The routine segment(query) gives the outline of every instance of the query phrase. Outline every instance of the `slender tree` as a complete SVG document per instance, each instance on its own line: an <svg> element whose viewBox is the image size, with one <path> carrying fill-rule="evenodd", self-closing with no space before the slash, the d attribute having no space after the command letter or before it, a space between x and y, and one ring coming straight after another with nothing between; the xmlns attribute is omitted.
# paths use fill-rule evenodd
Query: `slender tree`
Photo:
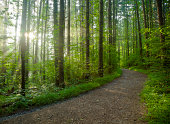
<svg viewBox="0 0 170 124"><path fill-rule="evenodd" d="M165 41L164 28L164 24L165 26L164 21L162 10L163 12L162 7L162 0L156 0L157 4L157 8L158 18L160 30L160 35L161 49L161 57L163 65L164 66L166 66L167 62L166 63L166 59L165 56L166 58L165 51L166 51L165 46Z"/></svg>
<svg viewBox="0 0 170 124"><path fill-rule="evenodd" d="M111 0L109 0L108 3L108 22L109 36L109 73L113 72L112 71L112 60L111 62L112 56L112 52L114 51L111 51L112 47L112 17L111 13L112 15L111 11L112 9ZM114 5L114 2L113 3Z"/></svg>
<svg viewBox="0 0 170 124"><path fill-rule="evenodd" d="M28 12L27 25L27 42L26 55L26 80L28 80L29 76L29 54L30 40L30 27L31 23L30 25L31 17L31 0L28 0Z"/></svg>
<svg viewBox="0 0 170 124"><path fill-rule="evenodd" d="M67 68L67 72L68 80L70 80L70 0L67 0L67 5L68 9L67 7L68 15L68 19L67 32L68 35L67 40L67 54L69 59L69 63Z"/></svg>
<svg viewBox="0 0 170 124"><path fill-rule="evenodd" d="M40 29L39 31L40 24L40 20L41 14L42 4L43 0L40 0L39 14L37 18L37 36L35 48L35 56L34 63L36 64L38 61L38 45L39 37L39 33ZM38 10L38 9L37 8L37 10Z"/></svg>
<svg viewBox="0 0 170 124"><path fill-rule="evenodd" d="M22 76L22 81L21 85L22 91L21 93L24 97L25 95L25 60L26 46L25 36L26 30L26 22L27 8L27 0L23 0L22 14L21 29L21 36L20 40L21 46L21 62L22 72L21 70Z"/></svg>
<svg viewBox="0 0 170 124"><path fill-rule="evenodd" d="M15 30L15 65L17 62L17 41L18 31L17 33L18 28L18 24L19 12L19 7L20 1L18 0L17 3L17 13L16 17Z"/></svg>
<svg viewBox="0 0 170 124"><path fill-rule="evenodd" d="M89 18L89 10L90 12L89 7L89 0L86 0L86 67L87 71L86 75L86 79L88 79L90 75L89 73L90 65L90 58L89 54L90 56L89 46L90 42L88 41L90 41L90 37L89 26L90 25Z"/></svg>
<svg viewBox="0 0 170 124"><path fill-rule="evenodd" d="M139 45L141 60L142 58L142 50L143 52L142 47L142 40L141 33L140 20L139 16L138 5L137 0L135 0L136 6L136 12L137 16L138 28L139 41Z"/></svg>
<svg viewBox="0 0 170 124"><path fill-rule="evenodd" d="M146 11L145 7L146 9L144 0L142 0L143 13L144 17L144 21L145 33L145 38L147 41L148 37L148 30L147 17ZM148 48L148 44L146 40L146 56L149 57L149 54L148 51L149 53Z"/></svg>
<svg viewBox="0 0 170 124"><path fill-rule="evenodd" d="M46 49L46 38L47 28L48 14L49 0L46 0L46 12L45 25L44 34L44 38L43 51L44 52L43 55L43 81L45 81L45 76L46 78L45 71L45 63Z"/></svg>
<svg viewBox="0 0 170 124"><path fill-rule="evenodd" d="M54 0L54 5L53 3L54 7L53 11L54 23L54 28L53 35L54 43L54 47L55 61L55 76L56 86L60 86L59 85L58 72L57 74L58 70L58 35L59 37L58 32L59 27L58 20L58 0Z"/></svg>
<svg viewBox="0 0 170 124"><path fill-rule="evenodd" d="M64 81L64 50L63 52L64 48L64 30L65 20L64 7L65 9L64 1L62 0L60 0L60 12L59 27L59 85L60 87L64 87L65 86Z"/></svg>
<svg viewBox="0 0 170 124"><path fill-rule="evenodd" d="M7 51L7 44L6 46L7 42L6 44L7 36L7 27L8 17L7 16L8 12L6 9L4 19L3 33L3 37L2 50L2 65L1 72L2 78L3 76L2 82L5 82L6 68L5 63L6 65L5 58L5 54ZM5 8L8 8L8 1L7 0L3 1L5 2Z"/></svg>
<svg viewBox="0 0 170 124"><path fill-rule="evenodd" d="M99 4L100 8L100 11L99 9L100 15L100 16L99 19L100 17L99 22L99 66L98 70L100 78L101 77L103 77L103 27L104 23L103 18L103 0L100 0L100 4L99 2L100 6Z"/></svg>

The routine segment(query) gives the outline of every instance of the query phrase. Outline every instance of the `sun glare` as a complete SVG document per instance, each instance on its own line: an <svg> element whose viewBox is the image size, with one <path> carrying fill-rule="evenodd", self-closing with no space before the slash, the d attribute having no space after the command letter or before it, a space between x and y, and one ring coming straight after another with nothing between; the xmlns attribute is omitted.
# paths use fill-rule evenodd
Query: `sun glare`
<svg viewBox="0 0 170 124"><path fill-rule="evenodd" d="M26 31L25 36L25 37L29 37L30 39L34 39L35 38L35 34L34 36L33 32L27 33Z"/></svg>

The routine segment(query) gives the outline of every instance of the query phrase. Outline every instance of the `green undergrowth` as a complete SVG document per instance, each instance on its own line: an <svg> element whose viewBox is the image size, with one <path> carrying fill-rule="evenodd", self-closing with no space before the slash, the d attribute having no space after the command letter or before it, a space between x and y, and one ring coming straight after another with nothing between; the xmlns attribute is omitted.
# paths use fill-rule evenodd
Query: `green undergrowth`
<svg viewBox="0 0 170 124"><path fill-rule="evenodd" d="M67 99L73 97L77 96L90 90L94 89L112 81L114 79L121 76L122 72L120 69L115 72L116 73L108 74L107 74L103 77L99 77L91 79L90 82L82 83L77 85L73 85L56 91L47 91L37 95L33 97L29 95L26 95L26 97L24 97L20 95L16 96L16 95L11 98L11 96L1 96L0 94L0 99L5 102L1 102L0 100L0 115L3 116L9 115L21 110L28 110L34 107L45 105L53 103ZM9 106L1 107L6 104L11 103L12 99L13 100L12 104L7 105ZM6 97L8 98L3 98ZM7 100L2 100L5 99Z"/></svg>
<svg viewBox="0 0 170 124"><path fill-rule="evenodd" d="M132 67L134 68L129 68L143 73L144 73L148 75L148 79L145 83L144 89L142 90L141 94L142 102L144 102L147 108L146 120L150 123L148 124L169 124L170 122L170 90L169 81L170 83L169 73L166 72L162 70L147 70L139 69Z"/></svg>

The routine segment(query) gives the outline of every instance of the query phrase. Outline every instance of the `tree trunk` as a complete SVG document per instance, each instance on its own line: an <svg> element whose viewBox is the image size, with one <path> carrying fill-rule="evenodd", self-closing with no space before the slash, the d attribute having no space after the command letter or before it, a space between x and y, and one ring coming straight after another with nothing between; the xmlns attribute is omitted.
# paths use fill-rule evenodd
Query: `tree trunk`
<svg viewBox="0 0 170 124"><path fill-rule="evenodd" d="M21 93L24 97L25 95L25 59L26 45L25 39L26 27L26 19L27 11L26 13L27 9L27 0L23 0L22 14L21 29L21 37L20 41L21 45L21 63L22 71L21 69L22 73L21 71L22 75L22 81L21 86L22 90Z"/></svg>
<svg viewBox="0 0 170 124"><path fill-rule="evenodd" d="M5 54L7 51L6 41L7 39L7 24L5 24L9 22L8 21L7 15L8 15L7 11L5 12L4 23L3 36L2 51L2 65L1 72L0 72L3 78L2 77L2 82L5 82L6 78L5 74L6 76L6 68L5 63L6 65L5 58ZM5 0L5 8L8 8L8 4L7 0Z"/></svg>
<svg viewBox="0 0 170 124"><path fill-rule="evenodd" d="M90 56L89 46L90 44L89 43L90 39L89 26L90 28L89 24L90 26L89 17L89 10L90 12L89 7L89 0L86 0L86 71L87 71L86 75L86 79L88 79L90 75L89 71L90 67L90 58L89 54Z"/></svg>
<svg viewBox="0 0 170 124"><path fill-rule="evenodd" d="M162 0L156 0L157 4L157 8L158 18L160 31L160 35L161 49L161 57L163 66L166 67L167 61L166 63L166 58L165 51L166 53L165 42L164 27L164 20L162 10L163 12L162 7Z"/></svg>
<svg viewBox="0 0 170 124"><path fill-rule="evenodd" d="M58 21L58 0L54 0L54 7L53 11L54 23L54 29L53 34L54 32L54 38L53 36L54 40L54 47L55 61L55 76L56 86L59 86L59 78L57 73L58 71L58 35L59 37L58 32L59 27L57 26L59 26Z"/></svg>
<svg viewBox="0 0 170 124"><path fill-rule="evenodd" d="M40 23L40 18L41 14L42 2L44 1L41 0L40 3L39 14L37 20L37 35L36 44L35 48L36 46L35 51L35 56L34 63L35 65L38 61L38 45L39 37L39 33L40 29L39 31Z"/></svg>
<svg viewBox="0 0 170 124"><path fill-rule="evenodd" d="M111 19L112 15L111 17L112 12L111 14L112 6L111 8L112 4L111 6L111 0L109 0L108 3L108 23L109 37L109 61L108 59L109 63L108 61L109 66L109 70L108 70L110 74L112 71L112 51L113 53L112 48L112 17ZM113 9L115 9L114 7ZM113 21L114 23L114 20Z"/></svg>
<svg viewBox="0 0 170 124"><path fill-rule="evenodd" d="M146 56L149 57L149 53L148 48L149 50L148 46L149 47L147 42L148 36L148 27L147 20L146 15L147 17L145 9L145 4L144 0L142 0L142 4L144 17L144 22L145 32L145 36L146 42L145 40L146 44Z"/></svg>
<svg viewBox="0 0 170 124"><path fill-rule="evenodd" d="M141 60L142 58L142 51L143 53L142 46L142 40L141 35L140 22L139 16L138 7L137 0L135 0L136 4L136 11L138 24L138 29L139 41L139 45Z"/></svg>
<svg viewBox="0 0 170 124"><path fill-rule="evenodd" d="M18 24L19 10L19 4L20 4L19 0L17 2L17 13L16 18L15 31L15 64L17 64L17 39L18 33L17 32L18 28Z"/></svg>
<svg viewBox="0 0 170 124"><path fill-rule="evenodd" d="M129 20L128 15L129 17L128 12L128 8L126 11L126 37L127 49L126 47L127 52L126 50L127 55L127 59L129 59ZM127 8L127 3L126 6ZM128 66L129 66L129 65L128 64Z"/></svg>
<svg viewBox="0 0 170 124"><path fill-rule="evenodd" d="M60 87L64 87L65 86L64 81L64 29L65 25L64 27L65 23L64 8L65 8L64 1L62 0L60 0L60 12L59 27L59 85Z"/></svg>
<svg viewBox="0 0 170 124"><path fill-rule="evenodd" d="M28 80L29 76L29 50L30 38L30 34L29 36L30 32L30 27L31 13L31 0L28 0L28 13L27 26L27 42L26 55L26 73L25 71L26 75L26 80Z"/></svg>
<svg viewBox="0 0 170 124"><path fill-rule="evenodd" d="M45 55L46 51L45 53L46 49L46 36L47 28L48 14L48 8L49 4L48 6L49 0L47 0L46 3L46 13L45 24L44 37L43 51L44 52L43 55L43 81L45 81L45 75L46 77L45 72Z"/></svg>
<svg viewBox="0 0 170 124"><path fill-rule="evenodd" d="M100 4L99 2L100 6L99 4L100 8L100 15L99 19L100 17L99 22L99 65L98 72L100 77L103 77L103 27L104 23L103 16L103 0L100 0Z"/></svg>
<svg viewBox="0 0 170 124"><path fill-rule="evenodd" d="M69 63L67 69L67 76L69 81L70 79L70 0L67 0L67 5L68 9L67 7L68 13L68 19L67 32L68 35L67 40L67 54L69 61Z"/></svg>

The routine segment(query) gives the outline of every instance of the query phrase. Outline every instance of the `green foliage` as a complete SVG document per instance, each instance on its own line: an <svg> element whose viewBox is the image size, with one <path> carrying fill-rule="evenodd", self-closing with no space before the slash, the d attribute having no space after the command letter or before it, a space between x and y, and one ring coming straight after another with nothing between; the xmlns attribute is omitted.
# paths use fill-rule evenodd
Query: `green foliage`
<svg viewBox="0 0 170 124"><path fill-rule="evenodd" d="M142 100L145 104L147 108L147 114L146 119L149 123L153 124L157 123L158 124L169 124L170 122L170 117L169 119L170 111L170 96L169 92L170 86L168 85L169 81L170 83L169 74L161 70L154 71L150 69L150 70L137 69L133 67L132 69L143 73L148 74L148 79L142 92L141 93Z"/></svg>
<svg viewBox="0 0 170 124"><path fill-rule="evenodd" d="M84 93L90 90L94 89L103 85L107 83L120 76L122 72L119 68L115 73L105 75L104 77L98 77L93 79L89 82L82 83L77 85L72 85L63 89L60 89L56 88L52 90L47 89L47 90L35 95L36 96L27 93L26 97L24 97L20 95L9 96L9 98L8 98L5 96L0 95L0 99L1 98L3 102L0 102L0 106L4 106L3 105L8 103L12 103L5 107L4 108L0 107L0 115L10 114L18 110L22 109L29 109L29 107L34 106L38 106L45 105L60 101L76 96L77 96L82 93ZM9 101L11 102L8 102Z"/></svg>

